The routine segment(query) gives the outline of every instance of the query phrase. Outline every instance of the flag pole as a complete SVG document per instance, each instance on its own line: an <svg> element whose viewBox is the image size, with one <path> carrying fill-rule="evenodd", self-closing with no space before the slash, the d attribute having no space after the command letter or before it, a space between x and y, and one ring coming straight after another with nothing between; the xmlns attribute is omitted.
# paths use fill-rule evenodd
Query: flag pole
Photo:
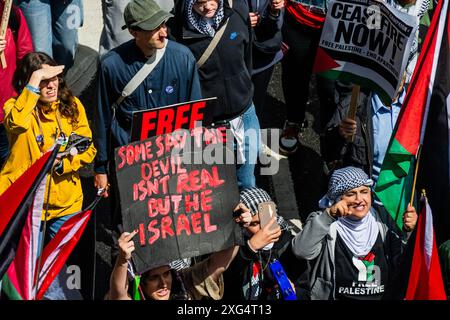
<svg viewBox="0 0 450 320"><path fill-rule="evenodd" d="M413 203L415 192L415 188L417 180L419 164L420 164L420 160L422 148L422 144L420 144L417 151L416 160L417 158L415 169L414 178L412 188L412 192L410 200L410 204L413 205ZM424 193L424 190L421 192Z"/></svg>
<svg viewBox="0 0 450 320"><path fill-rule="evenodd" d="M427 190L423 189L421 191L421 196L426 198L426 191Z"/></svg>
<svg viewBox="0 0 450 320"><path fill-rule="evenodd" d="M12 1L14 0L5 0L4 8L3 10L0 28L0 38L5 38L7 28L10 14L12 6ZM3 51L0 55L0 59L1 65L3 69L6 69L7 65L4 52Z"/></svg>
<svg viewBox="0 0 450 320"><path fill-rule="evenodd" d="M353 120L355 120L356 116L356 113L358 105L359 96L360 90L360 86L358 85L354 85L352 89L352 94L349 109L347 115L347 117ZM354 140L354 135L353 135L347 139L347 142L353 142Z"/></svg>
<svg viewBox="0 0 450 320"><path fill-rule="evenodd" d="M49 206L50 191L53 172L54 172L55 164L53 164L50 172L49 177L47 192L47 202L45 207L42 234L41 242L39 245L39 256L38 258L36 271L34 281L34 291L35 291L33 299L35 301L39 290L38 285L39 287L40 272L44 247L45 238L47 230L46 231L47 226L47 222Z"/></svg>
<svg viewBox="0 0 450 320"><path fill-rule="evenodd" d="M53 162L49 172L47 192L47 203L45 204L44 215L44 220L42 228L42 234L41 243L37 245L39 245L39 255L37 263L37 267L35 271L34 280L33 278L34 286L34 295L33 300L35 300L38 293L38 289L40 276L40 272L43 252L46 233L48 213L49 207L49 202L51 185L53 173L54 173L56 164L54 162L61 146L58 142L54 147L53 151L55 154L52 160ZM55 151L56 148L56 153Z"/></svg>

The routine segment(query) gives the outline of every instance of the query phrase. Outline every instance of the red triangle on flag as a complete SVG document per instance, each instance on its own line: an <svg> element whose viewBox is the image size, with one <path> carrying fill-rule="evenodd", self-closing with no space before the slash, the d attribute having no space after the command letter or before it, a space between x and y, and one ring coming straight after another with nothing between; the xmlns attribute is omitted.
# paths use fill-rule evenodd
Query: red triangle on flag
<svg viewBox="0 0 450 320"><path fill-rule="evenodd" d="M56 234L45 247L42 252L41 265L36 267L39 273L37 281L37 291L36 300L40 300L43 299L45 293L62 268L80 239L87 225L92 213L92 209L88 209L76 214L64 222ZM37 264L39 264L39 257L37 260Z"/></svg>
<svg viewBox="0 0 450 320"><path fill-rule="evenodd" d="M12 184L4 192L0 197L0 237L11 219L17 211L21 204L23 204L23 199L30 193L30 189L34 186L36 187L39 183L35 182L39 174L43 171L48 159L49 159L53 152L47 152L29 168Z"/></svg>
<svg viewBox="0 0 450 320"><path fill-rule="evenodd" d="M322 48L318 47L317 51L314 65L313 70L314 73L321 73L336 68L340 66L334 59L330 57L326 51Z"/></svg>
<svg viewBox="0 0 450 320"><path fill-rule="evenodd" d="M417 230L414 246L414 250L406 295L404 300L445 300L447 299L443 281L439 258L437 248L433 224L433 218L431 210L426 198L423 198L424 205L416 226Z"/></svg>

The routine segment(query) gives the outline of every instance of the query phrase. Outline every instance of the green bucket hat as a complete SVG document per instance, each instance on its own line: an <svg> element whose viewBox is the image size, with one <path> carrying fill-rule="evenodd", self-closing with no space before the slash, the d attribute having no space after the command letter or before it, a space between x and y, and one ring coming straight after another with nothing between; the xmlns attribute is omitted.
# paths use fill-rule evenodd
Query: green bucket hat
<svg viewBox="0 0 450 320"><path fill-rule="evenodd" d="M163 10L152 0L132 0L126 5L124 12L124 19L126 24L121 28L123 29L135 27L138 27L144 30L150 31L155 29L159 27L162 23L166 21L173 16L173 15Z"/></svg>

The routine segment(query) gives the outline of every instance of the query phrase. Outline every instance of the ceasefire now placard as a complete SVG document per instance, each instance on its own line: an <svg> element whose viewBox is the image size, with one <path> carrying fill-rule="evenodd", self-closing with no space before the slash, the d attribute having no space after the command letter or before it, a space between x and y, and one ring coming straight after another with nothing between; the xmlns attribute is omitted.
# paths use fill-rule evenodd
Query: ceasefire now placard
<svg viewBox="0 0 450 320"><path fill-rule="evenodd" d="M335 0L330 2L317 53L314 67L314 71L328 78L349 81L372 89L377 92L384 103L389 105L395 96L406 68L419 21L417 17L401 12L390 6L376 0Z"/></svg>

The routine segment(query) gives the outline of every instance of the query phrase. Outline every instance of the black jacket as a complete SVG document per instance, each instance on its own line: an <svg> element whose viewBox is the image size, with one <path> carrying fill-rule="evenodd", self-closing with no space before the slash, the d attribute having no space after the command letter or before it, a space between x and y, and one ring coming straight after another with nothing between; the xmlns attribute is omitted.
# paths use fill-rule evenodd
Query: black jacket
<svg viewBox="0 0 450 320"><path fill-rule="evenodd" d="M253 92L253 87L251 79L252 61L252 36L250 24L248 7L245 1L233 0L233 8L229 8L228 1L224 0L224 18L219 28L223 26L229 17L227 28L219 42L209 58L199 70L203 98L217 97L219 101L212 113L214 121L232 119L245 112L252 102ZM189 26L186 17L185 6L186 0L178 0L175 7L175 18L169 20L170 32L177 42L184 44L191 50L197 62L201 57L213 38L200 33Z"/></svg>
<svg viewBox="0 0 450 320"><path fill-rule="evenodd" d="M275 16L270 13L269 4L270 6L270 0L262 1L257 1L256 3L259 3L259 7L253 7L255 1L248 0L250 11L259 13L261 17L260 22L252 29L253 35L253 68L258 69L269 65L274 59L277 53L281 50L282 38L281 28L283 21L284 11L281 9L279 16Z"/></svg>
<svg viewBox="0 0 450 320"><path fill-rule="evenodd" d="M363 169L370 177L372 173L373 155L373 133L371 111L370 97L367 93L361 92L359 103L356 115L357 129L353 142L347 142L339 133L339 125L343 119L347 117L348 107L350 103L351 95L351 89L348 94L345 92L341 92L339 102L333 116L327 125L321 137L321 151L323 158L331 171L337 169L348 166L353 166Z"/></svg>
<svg viewBox="0 0 450 320"><path fill-rule="evenodd" d="M244 237L245 241L239 250L238 254L224 274L224 279L225 287L223 300L249 300L249 297L245 297L243 291L243 285L250 281L253 272L252 267L254 262L260 262L263 269L263 278L259 285L263 290L258 300L269 300L274 299L272 289L276 286L276 281L272 275L269 265L273 259L278 259L285 271L289 279L294 283L306 269L306 261L297 259L294 255L291 248L291 241L293 237L290 231L283 230L278 242L275 242L273 248L269 250L259 250L256 254L247 244L248 236Z"/></svg>

